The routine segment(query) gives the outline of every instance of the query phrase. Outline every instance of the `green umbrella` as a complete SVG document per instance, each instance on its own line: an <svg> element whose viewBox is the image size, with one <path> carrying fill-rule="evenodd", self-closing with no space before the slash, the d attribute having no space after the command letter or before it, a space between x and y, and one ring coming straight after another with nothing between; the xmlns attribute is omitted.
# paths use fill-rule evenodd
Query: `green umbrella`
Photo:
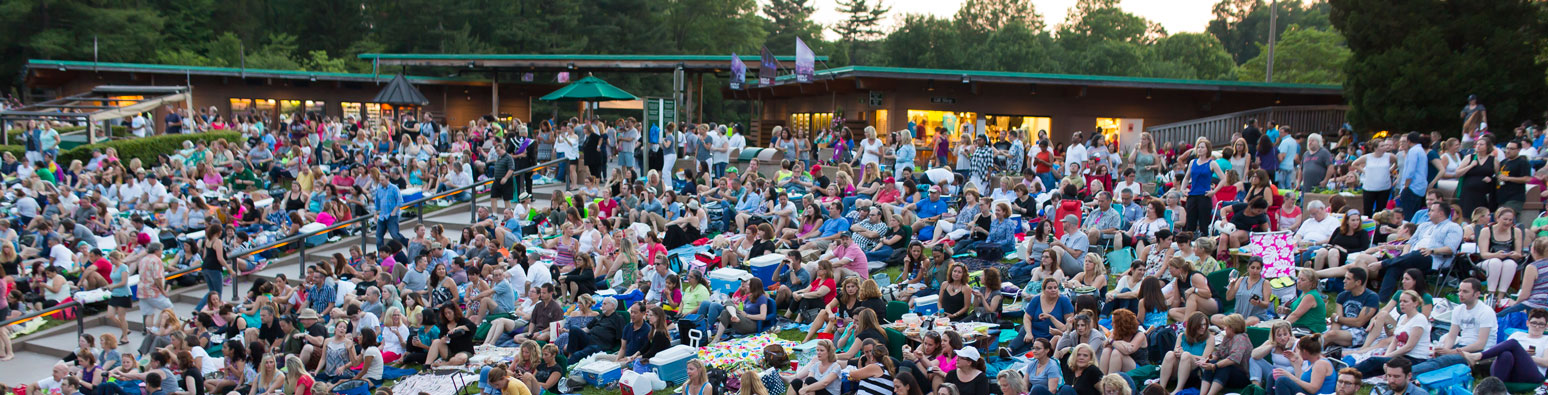
<svg viewBox="0 0 1548 395"><path fill-rule="evenodd" d="M540 98L545 101L606 101L637 100L637 97L614 86L599 78L592 76L588 76Z"/></svg>

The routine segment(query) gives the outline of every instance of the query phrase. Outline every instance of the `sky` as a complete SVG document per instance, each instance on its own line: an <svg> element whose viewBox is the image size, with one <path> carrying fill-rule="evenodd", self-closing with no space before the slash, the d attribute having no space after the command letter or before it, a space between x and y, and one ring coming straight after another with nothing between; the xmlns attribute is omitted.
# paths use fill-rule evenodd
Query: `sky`
<svg viewBox="0 0 1548 395"><path fill-rule="evenodd" d="M1203 32L1212 18L1211 8L1219 0L1122 0L1120 5L1125 10L1162 25L1168 33L1187 32ZM945 18L951 18L965 0L882 0L884 4L891 7L891 13L885 22L885 29L889 31L900 23L904 14L930 14ZM1035 8L1043 17L1050 30L1063 22L1070 8L1075 5L1076 0L1031 0ZM816 0L813 20L825 26L831 26L843 17L838 11L837 0ZM835 38L829 30L830 39Z"/></svg>

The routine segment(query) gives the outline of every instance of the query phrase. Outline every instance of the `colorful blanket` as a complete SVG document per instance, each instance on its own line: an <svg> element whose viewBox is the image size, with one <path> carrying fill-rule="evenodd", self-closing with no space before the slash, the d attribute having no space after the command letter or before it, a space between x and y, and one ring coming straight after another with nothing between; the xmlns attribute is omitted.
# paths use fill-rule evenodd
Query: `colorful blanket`
<svg viewBox="0 0 1548 395"><path fill-rule="evenodd" d="M761 352L767 346L773 344L783 346L788 353L798 343L791 341L780 339L773 333L765 333L758 335L720 342L710 346L700 348L698 352L698 359L711 368L721 368L731 372L743 367L758 368L761 361Z"/></svg>

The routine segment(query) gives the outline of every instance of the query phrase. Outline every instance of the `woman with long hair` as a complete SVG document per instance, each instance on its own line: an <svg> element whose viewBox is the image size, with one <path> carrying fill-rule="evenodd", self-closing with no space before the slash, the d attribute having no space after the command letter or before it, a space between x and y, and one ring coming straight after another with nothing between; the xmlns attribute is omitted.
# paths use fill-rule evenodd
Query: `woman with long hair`
<svg viewBox="0 0 1548 395"><path fill-rule="evenodd" d="M1269 300L1271 287L1263 276L1264 263L1261 258L1255 257L1249 260L1245 274L1231 280L1224 296L1226 303L1233 303L1235 313L1244 316L1250 326L1267 320L1271 317L1269 309L1274 304ZM1216 326L1222 324L1224 316L1217 316L1213 322Z"/></svg>
<svg viewBox="0 0 1548 395"><path fill-rule="evenodd" d="M797 291L788 291L788 287L782 287L778 295L779 299L794 301L794 305L787 314L786 318L797 319L797 315L807 310L819 308L833 301L838 295L833 272L833 268L830 261L824 260L818 262L815 272L812 276L810 286Z"/></svg>
<svg viewBox="0 0 1548 395"><path fill-rule="evenodd" d="M864 342L877 342L881 344L886 344L888 339L885 330L881 325L877 314L874 310L862 309L853 317L853 324L845 328L845 332L836 344L840 353L837 357L842 360L848 360L855 359L864 349L856 346Z"/></svg>
<svg viewBox="0 0 1548 395"><path fill-rule="evenodd" d="M1170 318L1177 321L1184 321L1195 312L1203 312L1207 314L1213 314L1219 310L1219 305L1211 291L1207 276L1195 270L1193 266L1181 258L1177 257L1168 258L1167 265L1170 273L1175 279L1171 288L1175 292L1171 296L1172 304L1169 313Z"/></svg>
<svg viewBox="0 0 1548 395"><path fill-rule="evenodd" d="M1193 158L1189 160L1185 177L1181 184L1187 188L1187 202L1185 208L1187 214L1182 229L1186 231L1196 232L1207 231L1213 215L1213 203L1208 194L1211 188L1212 178L1217 177L1224 178L1224 172L1217 162L1213 160L1208 139L1201 137L1196 139L1193 154Z"/></svg>
<svg viewBox="0 0 1548 395"><path fill-rule="evenodd" d="M832 342L822 338L816 345L816 355L811 362L804 364L799 371L791 375L782 375L783 378L792 383L792 387L800 387L795 395L837 395L841 394L842 381L839 377L839 373L846 365L837 360Z"/></svg>
<svg viewBox="0 0 1548 395"><path fill-rule="evenodd" d="M1362 218L1360 212L1355 210L1348 210L1337 228L1331 236L1327 244L1316 252L1313 257L1311 267L1316 270L1338 266L1344 263L1344 258L1353 253L1366 250L1371 244L1370 233L1362 229Z"/></svg>
<svg viewBox="0 0 1548 395"><path fill-rule="evenodd" d="M760 330L762 322L771 318L774 313L770 308L769 298L765 294L765 289L760 279L752 278L743 283L739 292L745 300L741 309L729 308L722 310L719 320L720 325L717 329L714 339L719 339L729 327L737 334L749 334Z"/></svg>
<svg viewBox="0 0 1548 395"><path fill-rule="evenodd" d="M286 371L282 387L282 394L303 395L312 395L314 382L313 377L302 368L303 364L301 358L296 355L292 354L285 357L285 362Z"/></svg>
<svg viewBox="0 0 1548 395"><path fill-rule="evenodd" d="M1136 367L1136 361L1143 361L1143 358L1135 359L1142 354L1148 345L1145 331L1140 330L1140 322L1134 313L1127 310L1118 310L1113 313L1113 321L1112 340L1102 352L1099 360L1104 372L1126 372Z"/></svg>
<svg viewBox="0 0 1548 395"><path fill-rule="evenodd" d="M1212 354L1214 345L1210 343L1209 321L1203 312L1195 312L1185 320L1184 330L1182 336L1178 336L1176 344L1172 350L1167 352L1161 364L1159 380L1158 384L1165 390L1168 386L1168 382L1175 377L1178 389L1198 386L1189 381L1192 373L1197 367L1197 362L1201 361L1204 357ZM1224 316L1220 321L1224 322Z"/></svg>
<svg viewBox="0 0 1548 395"><path fill-rule="evenodd" d="M1170 306L1165 295L1163 282L1159 278L1153 277L1144 277L1139 286L1137 308L1132 311L1142 318L1142 325L1148 327L1159 325L1164 325L1167 321Z"/></svg>
<svg viewBox="0 0 1548 395"><path fill-rule="evenodd" d="M880 342L873 339L867 339L858 349L864 351L860 359L861 367L849 373L849 381L858 382L857 395L894 395L896 388L894 377L897 371L892 359L888 354L885 341Z"/></svg>
<svg viewBox="0 0 1548 395"><path fill-rule="evenodd" d="M708 373L703 363L696 359L691 359L686 362L687 381L684 384L683 395L715 395L715 386L709 383ZM743 385L749 384L744 381Z"/></svg>
<svg viewBox="0 0 1548 395"><path fill-rule="evenodd" d="M1496 210L1494 224L1484 228L1484 232L1478 237L1477 245L1482 246L1479 256L1486 260L1478 264L1488 273L1487 294L1492 301L1503 300L1514 279L1519 264L1525 261L1525 232L1516 226L1516 212L1509 207L1501 207Z"/></svg>
<svg viewBox="0 0 1548 395"><path fill-rule="evenodd" d="M955 263L950 266L947 280L942 286L940 293L939 305L941 313L953 320L962 319L972 312L975 305L974 300L974 292L968 284L968 275L966 267L959 263Z"/></svg>
<svg viewBox="0 0 1548 395"><path fill-rule="evenodd" d="M1387 361L1402 355L1413 362L1421 363L1433 357L1433 348L1430 335L1432 324L1428 315L1419 310L1422 304L1420 293L1409 290L1398 293L1400 316L1393 327L1383 328L1388 336L1373 343L1371 347L1363 348L1360 352L1375 351L1370 357L1353 366L1367 376L1379 375Z"/></svg>
<svg viewBox="0 0 1548 395"><path fill-rule="evenodd" d="M836 321L841 312L846 317L850 316L849 312L858 306L860 299L860 277L848 277L841 283L839 295L826 305L815 317L803 342L811 340L818 332L829 333L836 332L840 323Z"/></svg>

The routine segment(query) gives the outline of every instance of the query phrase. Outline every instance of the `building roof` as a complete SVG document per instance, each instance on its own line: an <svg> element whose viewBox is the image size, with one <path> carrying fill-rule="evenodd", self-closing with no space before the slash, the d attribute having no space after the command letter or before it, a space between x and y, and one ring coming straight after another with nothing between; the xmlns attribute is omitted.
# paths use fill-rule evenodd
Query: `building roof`
<svg viewBox="0 0 1548 395"><path fill-rule="evenodd" d="M139 72L167 73L214 76L237 76L249 78L275 78L309 80L375 82L387 82L393 78L393 74L342 73L298 70L263 69L177 65L80 61L35 59L29 59L26 68L31 69L46 69L93 71ZM488 81L484 79L451 77L407 76L409 80L422 83L441 82L463 82Z"/></svg>
<svg viewBox="0 0 1548 395"><path fill-rule="evenodd" d="M867 77L924 80L958 81L964 79L975 82L1100 86L1115 87L1223 91L1243 91L1342 95L1342 87L1338 85L1257 82L1222 80L1203 80L1115 76L964 70L866 66L846 66L816 71L814 80ZM794 80L793 74L778 77L776 87Z"/></svg>
<svg viewBox="0 0 1548 395"><path fill-rule="evenodd" d="M513 69L529 71L565 71L570 70L585 71L660 72L671 71L680 67L689 71L701 72L730 70L732 55L621 54L617 55L591 54L394 54L366 53L357 56L362 59L367 59L383 66L410 66L463 67L476 70L491 69ZM761 67L760 55L738 55L750 71ZM793 66L795 56L775 56L776 60ZM826 62L828 56L815 56L816 61Z"/></svg>

